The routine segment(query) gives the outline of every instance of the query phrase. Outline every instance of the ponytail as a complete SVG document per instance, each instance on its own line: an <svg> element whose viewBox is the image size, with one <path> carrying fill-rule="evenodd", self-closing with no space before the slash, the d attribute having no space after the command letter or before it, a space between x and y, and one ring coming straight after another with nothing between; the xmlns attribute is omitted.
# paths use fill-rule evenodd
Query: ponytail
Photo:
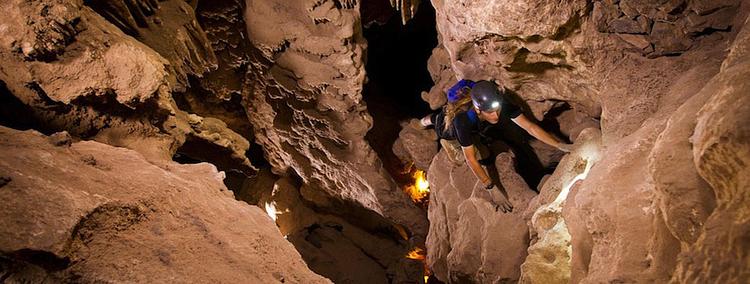
<svg viewBox="0 0 750 284"><path fill-rule="evenodd" d="M444 130L447 131L452 124L453 120L457 114L468 111L471 105L472 97L468 95L471 89L470 87L462 87L457 93L458 99L452 102L449 101L444 110L445 114L444 120L445 128Z"/></svg>

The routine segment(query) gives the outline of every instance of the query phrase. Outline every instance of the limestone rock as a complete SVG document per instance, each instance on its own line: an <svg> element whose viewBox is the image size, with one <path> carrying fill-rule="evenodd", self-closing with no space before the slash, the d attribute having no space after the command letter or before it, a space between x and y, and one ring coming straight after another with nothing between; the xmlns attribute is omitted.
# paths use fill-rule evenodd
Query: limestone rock
<svg viewBox="0 0 750 284"><path fill-rule="evenodd" d="M300 184L289 178L284 177L275 181L273 185L260 191L261 196L258 201L259 206L266 208L267 213L273 216L281 232L295 247L312 270L329 278L336 283L406 283L420 281L423 276L423 268L419 261L406 258L407 253L412 249L411 244L400 236L381 218L381 223L369 222L367 218L363 218L356 224L326 212L316 212L316 208L308 206L309 202L300 193ZM344 216L345 212L335 212ZM391 232L390 236L384 232Z"/></svg>
<svg viewBox="0 0 750 284"><path fill-rule="evenodd" d="M136 36L144 41L169 50L160 49L170 60L164 58L150 47L131 37L80 1L44 1L26 2L11 1L0 4L9 16L2 19L3 42L0 51L1 70L0 77L12 95L25 107L29 108L30 116L39 121L39 128L52 132L66 131L74 136L138 150L152 162L169 161L190 136L227 152L229 164L249 174L255 170L245 155L249 142L230 130L215 130L211 136L201 135L201 130L194 129L188 121L188 113L181 111L172 97L172 92L180 88L174 78L185 77L189 75L198 75L211 65L213 54L209 48L195 54L195 62L183 61L191 52L195 53L193 40L202 42L198 26L192 13L192 8L183 2L162 3L166 14L177 10L189 17L168 16L190 26L169 30L183 36L169 45L163 39L157 24L151 23L152 30L138 28ZM128 16L117 17L114 10L99 5L104 3L85 2L95 6L110 19L141 18L130 14L131 10L116 10ZM30 60L21 60L22 49L17 44L26 45L45 49L38 59L33 51L27 52ZM67 29L46 29L25 25L26 22L59 23ZM113 2L108 5L125 5L120 2ZM114 22L127 31L122 22ZM156 14L156 9L145 11ZM199 34L190 36L191 30ZM17 106L3 106L10 109Z"/></svg>
<svg viewBox="0 0 750 284"><path fill-rule="evenodd" d="M746 22L721 69L720 73L714 78L712 88L706 90L711 96L698 114L697 123L692 139L693 145L693 160L701 177L712 186L716 199L716 208L705 222L704 230L698 240L680 259L680 264L673 278L674 282L707 281L711 279L723 279L729 282L742 282L750 275L747 267L748 253L745 241L750 233L746 216L747 208L747 190L750 186L748 179L750 159L750 132L746 123L750 113L746 95L750 87L745 79L748 75L750 60L748 53L750 41L750 31Z"/></svg>
<svg viewBox="0 0 750 284"><path fill-rule="evenodd" d="M444 49L440 43L433 51L432 54L428 60L428 69L431 75L433 82L435 83L429 92L422 93L421 97L425 101L429 103L431 109L436 110L444 105L447 101L447 90L451 87L458 81L451 68L451 62L448 54L445 48Z"/></svg>
<svg viewBox="0 0 750 284"><path fill-rule="evenodd" d="M229 100L232 96L241 94L245 78L242 74L246 72L251 59L257 52L247 38L246 26L243 15L245 4L244 0L218 0L216 1L199 1L196 10L196 15L205 32L206 36L217 59L217 68L206 73L200 81L201 87L211 91L215 96L224 100Z"/></svg>
<svg viewBox="0 0 750 284"><path fill-rule="evenodd" d="M69 148L53 146L43 135L33 131L20 132L0 126L0 148L3 158L0 162L0 176L7 177L5 184L0 187L0 200L7 205L0 208L0 251L3 255L3 273L5 281L100 282L189 282L198 281L241 282L245 281L258 282L328 283L326 279L311 272L294 249L281 235L269 217L258 208L236 201L222 183L223 176L211 164L181 165L172 163L162 167L149 163L137 152L90 141L73 143Z"/></svg>
<svg viewBox="0 0 750 284"><path fill-rule="evenodd" d="M322 191L325 195L356 204L373 211L406 228L410 235L423 239L427 231L427 220L419 217L419 210L404 193L397 189L395 182L385 171L380 160L364 138L365 134L372 126L372 120L362 100L362 87L365 77L363 62L365 42L359 24L358 5L337 5L337 1L328 0L315 3L304 1L247 1L245 15L249 38L265 57L254 65L249 79L254 83L243 92L249 107L248 117L254 126L256 141L263 146L267 158L277 174L293 170L313 190Z"/></svg>
<svg viewBox="0 0 750 284"><path fill-rule="evenodd" d="M133 107L153 98L159 89L168 85L169 74L166 69L167 61L144 45L127 37L90 9L75 1L67 2L57 1L49 3L45 2L4 1L1 7L8 17L3 17L2 43L0 56L4 63L2 69L2 79L14 93L34 93L23 100L27 101L34 97L45 96L54 101L67 103L85 96L103 96L110 92L116 93L116 102ZM57 60L65 58L65 65L42 61L28 61L18 60L19 53L27 53L31 55L38 53L43 54L54 53ZM27 22L47 23L68 27L59 29L42 29L26 25ZM24 52L22 46L27 46L32 50ZM39 31L45 35L36 35Z"/></svg>
<svg viewBox="0 0 750 284"><path fill-rule="evenodd" d="M708 216L713 210L715 206L715 198L713 192L708 185L698 174L692 160L692 146L689 139L695 127L695 115L705 103L709 96L715 88L714 84L709 83L697 94L675 111L663 131L659 136L649 157L649 166L656 190L655 201L659 203L660 210L664 215L665 222L674 236L684 244L692 244L697 240Z"/></svg>
<svg viewBox="0 0 750 284"><path fill-rule="evenodd" d="M523 213L529 201L535 194L514 170L512 154L502 153L495 159L501 181L514 208L511 214L493 210L494 206L490 204L488 195L466 165L455 166L442 150L433 161L428 174L431 190L428 214L431 223L430 232L427 238L427 262L434 275L442 281L455 282L475 282L488 283L517 281L520 275L520 264L524 261L529 240L528 229L525 224Z"/></svg>
<svg viewBox="0 0 750 284"><path fill-rule="evenodd" d="M438 148L437 137L433 129L416 129L406 124L401 131L397 140L394 144L394 153L398 156L401 161L408 162L413 162L417 168L425 171L429 169L433 157L437 154Z"/></svg>
<svg viewBox="0 0 750 284"><path fill-rule="evenodd" d="M569 283L571 279L571 264L572 252L571 239L566 220L563 215L563 208L573 187L579 182L585 179L588 172L600 158L601 144L601 134L596 128L590 128L582 132L576 143L576 149L563 158L553 174L546 181L538 194L529 204L524 215L531 216L529 226L532 231L532 244L528 249L528 255L521 267L522 273L520 283Z"/></svg>
<svg viewBox="0 0 750 284"><path fill-rule="evenodd" d="M484 34L490 32L509 37L529 37L535 35L550 37L557 33L575 17L580 16L586 5L586 1L571 0L559 2L550 2L529 0L499 1L475 0L462 2L448 1L436 1L433 5L446 11L463 11L463 13L452 13L444 15L450 19L448 21L455 24L451 26L444 26L450 30L442 30L444 36L450 36L450 41L467 41L480 37Z"/></svg>
<svg viewBox="0 0 750 284"><path fill-rule="evenodd" d="M202 76L203 73L216 68L216 58L203 30L196 19L193 7L185 1L177 0L159 1L159 2L144 0L118 0L114 1L104 0L93 0L84 2L125 33L136 38L156 51L171 63L168 67L176 77L175 90L182 92L189 88L188 76Z"/></svg>

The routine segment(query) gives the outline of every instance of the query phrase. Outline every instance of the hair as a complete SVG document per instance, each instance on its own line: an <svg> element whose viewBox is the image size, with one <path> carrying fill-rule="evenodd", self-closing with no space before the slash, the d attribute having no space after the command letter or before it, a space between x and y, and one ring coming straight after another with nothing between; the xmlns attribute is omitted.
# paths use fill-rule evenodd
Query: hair
<svg viewBox="0 0 750 284"><path fill-rule="evenodd" d="M462 87L457 93L459 99L458 99L453 102L448 102L445 108L445 116L444 118L445 130L448 130L452 124L453 120L457 114L468 111L473 104L471 104L472 100L470 95L471 87Z"/></svg>

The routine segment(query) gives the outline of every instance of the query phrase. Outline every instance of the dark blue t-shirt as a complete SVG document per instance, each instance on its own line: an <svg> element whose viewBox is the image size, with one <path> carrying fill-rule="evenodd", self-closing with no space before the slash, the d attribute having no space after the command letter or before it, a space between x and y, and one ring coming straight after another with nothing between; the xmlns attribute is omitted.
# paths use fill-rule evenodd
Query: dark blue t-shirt
<svg viewBox="0 0 750 284"><path fill-rule="evenodd" d="M461 146L467 147L479 142L480 137L480 133L491 132L495 128L502 127L500 122L494 125L480 120L475 112L474 107L467 111L456 114L450 127L445 130L445 115L444 110L436 114L433 118L436 132L439 138L449 140L453 140L457 139ZM512 119L517 117L522 113L520 108L513 104L508 102L503 102L500 114L503 118Z"/></svg>

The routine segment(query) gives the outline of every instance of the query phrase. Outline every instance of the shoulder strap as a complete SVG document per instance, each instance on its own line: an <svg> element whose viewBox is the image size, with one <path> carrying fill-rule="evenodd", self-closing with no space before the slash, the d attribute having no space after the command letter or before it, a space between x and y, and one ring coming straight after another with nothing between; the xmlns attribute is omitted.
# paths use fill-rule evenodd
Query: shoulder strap
<svg viewBox="0 0 750 284"><path fill-rule="evenodd" d="M467 114L467 116L470 122L474 123L478 122L478 118L477 114L474 110L473 107L466 112Z"/></svg>

